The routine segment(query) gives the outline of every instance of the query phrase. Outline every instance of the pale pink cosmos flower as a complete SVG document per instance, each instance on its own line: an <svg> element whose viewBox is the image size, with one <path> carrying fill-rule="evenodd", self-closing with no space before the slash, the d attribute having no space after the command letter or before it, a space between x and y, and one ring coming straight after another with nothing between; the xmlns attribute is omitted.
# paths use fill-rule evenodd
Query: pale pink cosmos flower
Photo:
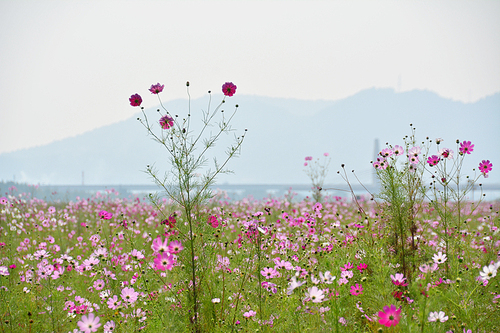
<svg viewBox="0 0 500 333"><path fill-rule="evenodd" d="M133 289L135 288L132 288L126 287L122 289L121 296L123 300L129 304L131 304L138 300L137 299L139 295L140 294Z"/></svg>
<svg viewBox="0 0 500 333"><path fill-rule="evenodd" d="M249 311L244 313L243 315L245 318L249 318L255 316L256 314L256 312L252 310Z"/></svg>
<svg viewBox="0 0 500 333"><path fill-rule="evenodd" d="M294 275L291 279L290 283L289 281L289 286L287 290L287 295L291 295L293 292L293 290L301 286L306 283L306 281L298 282L295 276Z"/></svg>
<svg viewBox="0 0 500 333"><path fill-rule="evenodd" d="M94 315L94 313L91 313L87 316L82 316L81 320L77 323L81 332L87 333L96 332L101 325L100 322L99 324L100 319L99 317Z"/></svg>
<svg viewBox="0 0 500 333"><path fill-rule="evenodd" d="M115 331L115 323L112 319L111 321L108 321L104 326L104 333L111 333Z"/></svg>
<svg viewBox="0 0 500 333"><path fill-rule="evenodd" d="M409 156L413 156L417 157L421 152L421 148L419 146L415 146L415 147L410 148L408 152Z"/></svg>
<svg viewBox="0 0 500 333"><path fill-rule="evenodd" d="M393 275L390 276L393 284L399 286L407 286L408 284L409 283L405 282L406 279L402 273L396 273L395 276Z"/></svg>
<svg viewBox="0 0 500 333"><path fill-rule="evenodd" d="M391 148L387 148L383 149L379 154L381 154L379 155L385 158L392 156L394 152L393 151Z"/></svg>
<svg viewBox="0 0 500 333"><path fill-rule="evenodd" d="M158 236L157 238L153 240L151 247L154 252L156 253L160 252L158 253L168 252L168 238L166 238L162 243L161 237Z"/></svg>
<svg viewBox="0 0 500 333"><path fill-rule="evenodd" d="M121 305L121 301L119 301L117 295L113 295L113 297L110 297L107 302L108 308L113 310L115 309Z"/></svg>
<svg viewBox="0 0 500 333"><path fill-rule="evenodd" d="M279 272L274 269L276 268L265 267L261 272L261 273L266 279L278 277L280 276L280 274Z"/></svg>
<svg viewBox="0 0 500 333"><path fill-rule="evenodd" d="M454 151L448 148L443 148L438 151L438 155L449 160L451 160L453 159Z"/></svg>
<svg viewBox="0 0 500 333"><path fill-rule="evenodd" d="M400 156L404 154L404 148L398 145L395 145L393 151L394 149L394 153L396 156Z"/></svg>
<svg viewBox="0 0 500 333"><path fill-rule="evenodd" d="M314 303L321 303L323 300L325 296L323 290L320 289L315 286L308 288L307 292L306 293L306 301L311 301Z"/></svg>

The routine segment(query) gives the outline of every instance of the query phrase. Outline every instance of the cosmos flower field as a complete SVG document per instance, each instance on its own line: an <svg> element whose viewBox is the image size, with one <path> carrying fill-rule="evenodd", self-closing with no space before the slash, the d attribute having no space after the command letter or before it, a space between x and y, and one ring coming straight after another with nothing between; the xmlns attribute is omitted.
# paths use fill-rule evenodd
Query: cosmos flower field
<svg viewBox="0 0 500 333"><path fill-rule="evenodd" d="M220 194L210 200L202 210L204 217L194 222L203 227L201 255L210 265L198 279L210 282L200 296L207 331L278 332L499 332L500 326L499 249L500 201L464 202L461 209L465 219L460 230L450 228L449 235L464 246L456 271L446 270L448 260L440 236L440 218L426 202L421 205L416 219L417 231L413 241L416 245L414 275L405 277L400 271L382 203L362 197L357 202L338 197L324 197L320 204L311 200L296 201L291 193L283 198L229 200ZM0 332L189 332L184 320L191 315L187 306L190 281L181 278L186 267L182 254L185 249L176 226L186 222L178 207L166 199L155 203L140 198L120 199L113 190L67 203L50 203L12 190L0 198Z"/></svg>

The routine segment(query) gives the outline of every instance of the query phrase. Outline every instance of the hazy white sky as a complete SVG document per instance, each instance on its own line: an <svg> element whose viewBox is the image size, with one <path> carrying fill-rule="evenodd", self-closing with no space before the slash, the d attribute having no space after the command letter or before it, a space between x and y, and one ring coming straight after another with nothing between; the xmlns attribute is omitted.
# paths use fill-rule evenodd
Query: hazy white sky
<svg viewBox="0 0 500 333"><path fill-rule="evenodd" d="M222 83L232 80L238 87L237 94L333 100L343 98L370 87L398 87L399 81L401 90L428 89L448 98L469 102L500 91L500 1L354 1L237 1L162 1L158 0L118 1L103 0L95 1L0 0L0 153L46 143L128 118L139 110L128 105L128 97L133 93L141 93L146 107L154 106L157 102L147 90L152 83L165 83L164 100L186 98L185 81L190 80L192 98L203 96L207 90L219 91Z"/></svg>

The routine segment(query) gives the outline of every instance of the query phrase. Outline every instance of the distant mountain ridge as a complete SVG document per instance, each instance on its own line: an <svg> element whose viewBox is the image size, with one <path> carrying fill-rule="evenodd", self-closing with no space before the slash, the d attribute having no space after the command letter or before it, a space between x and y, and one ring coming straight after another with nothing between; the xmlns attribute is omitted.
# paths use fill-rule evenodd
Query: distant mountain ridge
<svg viewBox="0 0 500 333"><path fill-rule="evenodd" d="M343 162L348 170L355 169L362 182L371 183L373 171L370 162L374 155L374 140L379 138L381 150L387 141L392 144L403 144L402 137L411 134L409 123L416 127L417 139L422 140L428 136L433 139L439 137L444 139L442 146L456 150L456 139L471 141L475 144L474 152L467 157L463 173L472 175L471 169L477 166L482 159L488 159L494 163L489 182L500 184L500 92L472 104L448 100L428 91L414 91L398 93L391 89L379 89L371 88L339 101L312 101L239 95L227 99L224 108L229 113L236 103L240 106L232 124L238 135L248 128L240 157L230 161L229 166L235 173L218 177L218 183L241 184L309 184L303 165L305 156L321 157L324 152L329 152L332 159L326 183L341 183L342 179L335 173ZM23 182L60 185L67 184L81 184L83 171L85 184L146 184L151 182L143 171L148 164L155 164L161 171L169 171L168 154L156 143L149 138L145 129L136 119L138 115L130 119L96 129L77 136L61 140L42 146L0 154L0 180L14 180ZM191 101L191 111L193 122L201 121L200 109L207 109L208 96ZM170 112L181 117L187 113L187 100L175 100L165 104ZM226 137L214 148L214 155L221 159L231 139ZM152 123L157 121L156 109L147 109L147 113ZM212 97L212 108L218 104L221 99L218 95Z"/></svg>

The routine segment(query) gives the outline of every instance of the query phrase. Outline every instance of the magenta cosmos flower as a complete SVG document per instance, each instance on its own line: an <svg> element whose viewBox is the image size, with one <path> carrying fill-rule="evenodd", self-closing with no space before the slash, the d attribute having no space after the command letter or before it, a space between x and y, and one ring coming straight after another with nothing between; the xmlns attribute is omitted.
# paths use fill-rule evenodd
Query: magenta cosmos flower
<svg viewBox="0 0 500 333"><path fill-rule="evenodd" d="M227 82L223 84L222 89L223 92L225 96L229 96L229 97L233 96L237 88L232 82Z"/></svg>
<svg viewBox="0 0 500 333"><path fill-rule="evenodd" d="M142 102L142 99L140 95L136 93L137 94L132 95L129 99L131 106L137 107L135 106L140 106Z"/></svg>
<svg viewBox="0 0 500 333"><path fill-rule="evenodd" d="M429 157L428 156L427 162L431 167L437 165L439 163L440 159L437 155L433 155Z"/></svg>
<svg viewBox="0 0 500 333"><path fill-rule="evenodd" d="M391 305L390 307L388 306L384 306L383 311L378 312L379 320L379 324L389 327L391 326L395 326L399 323L401 316L401 308L397 309L395 305Z"/></svg>
<svg viewBox="0 0 500 333"><path fill-rule="evenodd" d="M159 121L160 124L163 129L168 129L172 127L174 123L174 119L171 117L167 115L164 115L166 116L161 117Z"/></svg>
<svg viewBox="0 0 500 333"><path fill-rule="evenodd" d="M79 327L80 331L87 333L96 332L101 325L101 323L99 323L100 319L99 317L95 317L93 313L89 313L88 317L84 315L78 323L77 323Z"/></svg>
<svg viewBox="0 0 500 333"><path fill-rule="evenodd" d="M484 174L485 175L489 173L492 169L492 163L488 160L481 160L483 161L479 164L479 168L480 172Z"/></svg>
<svg viewBox="0 0 500 333"><path fill-rule="evenodd" d="M350 293L355 296L361 295L363 293L363 289L362 285L358 284L355 284L355 286L351 286L351 288Z"/></svg>
<svg viewBox="0 0 500 333"><path fill-rule="evenodd" d="M471 154L472 150L473 152L474 144L471 143L471 141L463 141L460 145L460 146L459 150L461 155L467 154Z"/></svg>
<svg viewBox="0 0 500 333"><path fill-rule="evenodd" d="M105 210L101 210L98 214L101 219L108 220L112 218L113 214L106 211Z"/></svg>
<svg viewBox="0 0 500 333"><path fill-rule="evenodd" d="M158 94L163 91L164 85L160 85L158 82L157 84L151 85L150 89L148 90L153 94Z"/></svg>

